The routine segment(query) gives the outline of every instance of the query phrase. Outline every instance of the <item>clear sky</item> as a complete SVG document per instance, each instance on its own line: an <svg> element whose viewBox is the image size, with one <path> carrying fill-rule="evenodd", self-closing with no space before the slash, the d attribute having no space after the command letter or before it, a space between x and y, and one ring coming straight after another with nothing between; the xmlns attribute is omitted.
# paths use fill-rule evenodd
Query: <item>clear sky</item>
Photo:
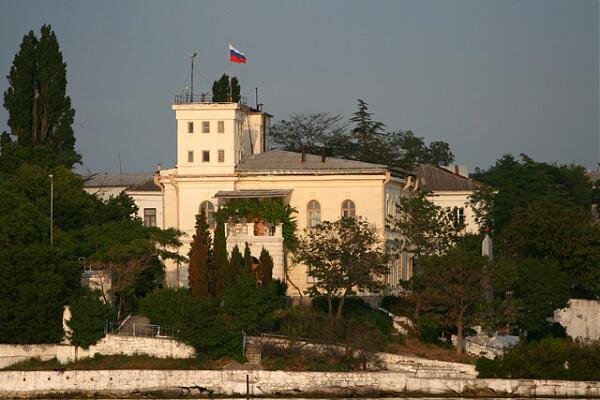
<svg viewBox="0 0 600 400"><path fill-rule="evenodd" d="M242 93L254 105L254 88L259 87L260 102L276 119L285 118L291 113L328 112L348 117L355 109L357 97L368 101L375 118L385 123L390 130L411 130L427 139L448 141L459 163L486 168L503 153L525 153L539 161L575 162L589 168L597 165L599 153L599 5L597 0L537 0L291 1L80 1L0 0L0 74L6 76L23 36L32 29L38 32L43 23L50 23L57 34L68 68L68 90L76 110L77 147L84 160L83 171L118 171L119 152L124 171L151 171L159 161L165 167L174 165L176 156L175 120L170 107L173 96L189 84L189 53L197 51L195 92L211 90L212 82L227 70L227 42L231 40L248 58L248 64L233 67L242 84ZM0 130L6 129L7 112L0 110ZM8 81L0 79L0 91L5 91Z"/></svg>

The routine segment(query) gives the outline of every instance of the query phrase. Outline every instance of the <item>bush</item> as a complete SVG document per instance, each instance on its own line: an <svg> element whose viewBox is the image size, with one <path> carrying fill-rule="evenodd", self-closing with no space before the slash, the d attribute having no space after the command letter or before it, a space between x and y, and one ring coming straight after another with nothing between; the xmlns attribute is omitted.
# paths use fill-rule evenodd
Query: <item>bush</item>
<svg viewBox="0 0 600 400"><path fill-rule="evenodd" d="M439 342L442 334L442 326L433 318L427 315L423 315L417 319L416 324L418 332L420 337L423 342L431 343L435 343Z"/></svg>
<svg viewBox="0 0 600 400"><path fill-rule="evenodd" d="M82 293L71 305L71 319L66 323L73 331L71 342L76 345L87 348L105 336L105 328L108 321L112 318L113 314L111 306L102 302L100 298L102 294L100 291L93 291L86 289Z"/></svg>
<svg viewBox="0 0 600 400"><path fill-rule="evenodd" d="M476 365L480 378L546 379L575 380L600 380L600 370L598 366L600 362L600 344L582 345L567 339L553 338L547 338L540 341L526 342L518 345L511 349L502 357L495 360L479 359Z"/></svg>
<svg viewBox="0 0 600 400"><path fill-rule="evenodd" d="M168 328L174 329L176 338L194 347L200 357L216 358L228 356L239 358L242 356L242 337L241 332L231 327L230 323L225 317L217 302L219 300L193 298L187 290L159 289L150 294L141 301L140 308L141 312L149 318L152 322Z"/></svg>
<svg viewBox="0 0 600 400"><path fill-rule="evenodd" d="M263 331L270 331L274 328L276 320L276 311L285 307L286 300L285 296L280 294L281 283L277 281L272 281L264 286L257 286L254 277L250 276L240 276L238 280L228 289L224 303L226 312L231 319L232 328L238 331L244 331L248 333L257 333Z"/></svg>
<svg viewBox="0 0 600 400"><path fill-rule="evenodd" d="M415 309L415 305L406 297L400 296L385 296L382 300L381 307L387 310L393 314L399 316L404 316L410 318L414 316Z"/></svg>

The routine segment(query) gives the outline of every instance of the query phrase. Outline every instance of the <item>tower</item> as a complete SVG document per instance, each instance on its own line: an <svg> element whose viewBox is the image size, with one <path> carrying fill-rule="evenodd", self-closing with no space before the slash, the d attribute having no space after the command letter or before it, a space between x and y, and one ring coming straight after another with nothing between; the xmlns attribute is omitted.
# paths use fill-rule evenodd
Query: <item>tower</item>
<svg viewBox="0 0 600 400"><path fill-rule="evenodd" d="M175 112L177 127L177 175L229 175L234 174L235 168L240 161L253 154L258 154L266 150L266 143L271 115L251 108L242 103L217 103L201 101L195 103L188 98L177 98L172 108Z"/></svg>

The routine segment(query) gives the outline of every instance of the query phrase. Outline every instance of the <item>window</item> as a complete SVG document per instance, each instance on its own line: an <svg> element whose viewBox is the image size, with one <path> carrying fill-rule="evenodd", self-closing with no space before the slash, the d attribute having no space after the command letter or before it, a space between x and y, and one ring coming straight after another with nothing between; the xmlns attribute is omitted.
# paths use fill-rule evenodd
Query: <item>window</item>
<svg viewBox="0 0 600 400"><path fill-rule="evenodd" d="M218 150L218 162L222 163L223 162L224 162L225 155L224 154L224 150Z"/></svg>
<svg viewBox="0 0 600 400"><path fill-rule="evenodd" d="M341 209L341 216L344 218L354 218L356 215L356 210L354 202L350 200L346 200L342 202Z"/></svg>
<svg viewBox="0 0 600 400"><path fill-rule="evenodd" d="M188 162L190 163L194 162L194 152L192 151L188 151Z"/></svg>
<svg viewBox="0 0 600 400"><path fill-rule="evenodd" d="M315 200L311 200L307 206L307 227L311 228L316 226L320 224L321 220L321 210L319 202Z"/></svg>
<svg viewBox="0 0 600 400"><path fill-rule="evenodd" d="M155 227L156 225L156 208L144 208L144 225L151 227Z"/></svg>
<svg viewBox="0 0 600 400"><path fill-rule="evenodd" d="M214 216L215 207L214 206L212 202L208 201L204 201L200 204L199 211L199 212L203 212L201 211L204 210L206 216L207 222L209 226L214 226L215 221Z"/></svg>
<svg viewBox="0 0 600 400"><path fill-rule="evenodd" d="M202 124L202 133L210 133L210 122L208 121L203 121Z"/></svg>
<svg viewBox="0 0 600 400"><path fill-rule="evenodd" d="M462 207L458 208L456 208L454 209L455 213L455 223L460 224L464 223L465 217L464 208Z"/></svg>
<svg viewBox="0 0 600 400"><path fill-rule="evenodd" d="M208 151L203 151L202 154L202 161L205 162L209 162L210 160L210 152Z"/></svg>
<svg viewBox="0 0 600 400"><path fill-rule="evenodd" d="M224 121L218 121L218 127L217 132L220 133L224 133L225 131L225 126Z"/></svg>
<svg viewBox="0 0 600 400"><path fill-rule="evenodd" d="M193 122L188 122L188 133L193 133L194 129L194 125Z"/></svg>

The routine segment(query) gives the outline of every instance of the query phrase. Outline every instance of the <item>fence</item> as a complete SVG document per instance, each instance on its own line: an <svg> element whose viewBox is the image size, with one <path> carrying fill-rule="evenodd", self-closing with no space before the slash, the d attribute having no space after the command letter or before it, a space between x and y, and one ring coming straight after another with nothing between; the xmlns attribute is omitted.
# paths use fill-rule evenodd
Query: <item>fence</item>
<svg viewBox="0 0 600 400"><path fill-rule="evenodd" d="M173 328L168 328L153 324L137 323L131 323L121 324L114 322L109 322L107 325L107 333L129 336L150 337L175 337L176 332Z"/></svg>

